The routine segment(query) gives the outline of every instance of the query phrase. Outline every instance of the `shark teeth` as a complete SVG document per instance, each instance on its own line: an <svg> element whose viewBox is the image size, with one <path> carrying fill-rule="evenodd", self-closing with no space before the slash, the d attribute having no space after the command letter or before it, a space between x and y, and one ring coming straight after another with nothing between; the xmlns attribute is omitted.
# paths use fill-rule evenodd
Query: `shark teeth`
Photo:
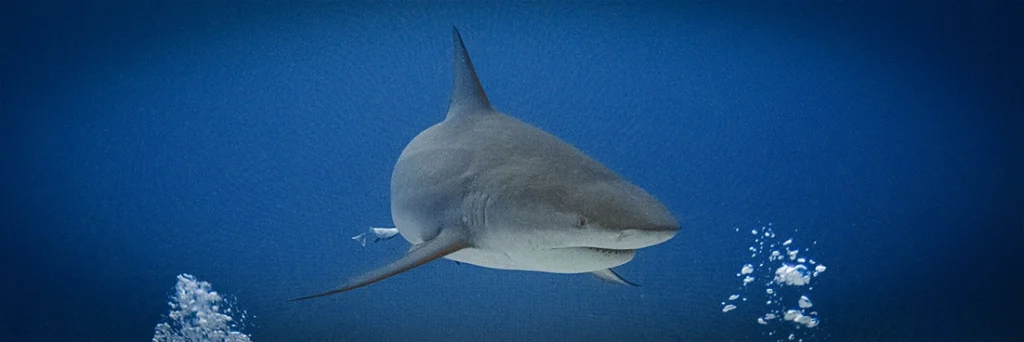
<svg viewBox="0 0 1024 342"><path fill-rule="evenodd" d="M578 248L582 248L608 254L623 254L635 252L635 250L633 249L614 249L595 247L575 247Z"/></svg>

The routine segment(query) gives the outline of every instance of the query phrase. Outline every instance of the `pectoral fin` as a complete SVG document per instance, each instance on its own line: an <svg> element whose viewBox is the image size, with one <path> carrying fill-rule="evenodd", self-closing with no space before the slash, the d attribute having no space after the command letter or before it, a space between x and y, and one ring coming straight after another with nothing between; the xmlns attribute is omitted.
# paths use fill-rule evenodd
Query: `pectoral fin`
<svg viewBox="0 0 1024 342"><path fill-rule="evenodd" d="M340 288L322 293L293 299L289 301L296 301L332 295L364 286L384 279L424 264L433 260L455 252L464 248L468 247L468 241L455 230L442 230L441 234L433 239L417 245L403 257L387 265L352 279Z"/></svg>
<svg viewBox="0 0 1024 342"><path fill-rule="evenodd" d="M623 278L609 268L607 269L591 272L591 274L600 279L606 281L614 283L638 287L640 286Z"/></svg>

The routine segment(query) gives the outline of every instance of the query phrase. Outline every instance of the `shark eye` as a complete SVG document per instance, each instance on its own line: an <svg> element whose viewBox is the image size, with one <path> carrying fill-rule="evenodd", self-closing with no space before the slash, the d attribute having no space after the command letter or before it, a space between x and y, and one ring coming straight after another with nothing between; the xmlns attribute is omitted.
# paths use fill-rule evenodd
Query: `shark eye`
<svg viewBox="0 0 1024 342"><path fill-rule="evenodd" d="M587 224L587 220L586 218L582 216L578 216L576 223L576 226L579 227L585 227Z"/></svg>

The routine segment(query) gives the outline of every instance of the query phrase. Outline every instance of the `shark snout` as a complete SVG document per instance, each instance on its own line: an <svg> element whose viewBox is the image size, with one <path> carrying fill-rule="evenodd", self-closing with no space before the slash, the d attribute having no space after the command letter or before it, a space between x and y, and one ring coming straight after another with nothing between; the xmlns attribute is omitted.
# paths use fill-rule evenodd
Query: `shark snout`
<svg viewBox="0 0 1024 342"><path fill-rule="evenodd" d="M679 231L679 225L665 225L663 226L655 226L639 228L630 228L621 230L618 234L613 245L609 248L624 249L635 249L647 247L662 243L674 237Z"/></svg>
<svg viewBox="0 0 1024 342"><path fill-rule="evenodd" d="M620 249L634 249L647 247L665 242L675 236L680 230L680 224L668 209L652 196L634 185L628 184L630 196L619 197L625 199L620 203L621 209L615 223L605 225L614 234L610 237L614 240L607 242L613 245L605 248Z"/></svg>

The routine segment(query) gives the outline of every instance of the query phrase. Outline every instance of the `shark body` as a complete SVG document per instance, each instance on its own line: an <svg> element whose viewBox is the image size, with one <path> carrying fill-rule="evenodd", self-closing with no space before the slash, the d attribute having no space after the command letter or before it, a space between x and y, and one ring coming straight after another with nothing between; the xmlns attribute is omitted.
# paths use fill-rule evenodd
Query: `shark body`
<svg viewBox="0 0 1024 342"><path fill-rule="evenodd" d="M446 119L418 134L402 152L393 170L391 185L391 212L397 231L414 246L405 256L387 265L355 278L338 289L295 299L300 300L331 295L364 286L440 258L491 268L559 273L592 273L599 278L619 283L632 285L613 272L612 268L631 261L636 250L667 241L679 231L679 224L669 211L655 198L572 146L544 131L493 109L483 89L458 31L453 28L454 66L453 87Z"/></svg>

